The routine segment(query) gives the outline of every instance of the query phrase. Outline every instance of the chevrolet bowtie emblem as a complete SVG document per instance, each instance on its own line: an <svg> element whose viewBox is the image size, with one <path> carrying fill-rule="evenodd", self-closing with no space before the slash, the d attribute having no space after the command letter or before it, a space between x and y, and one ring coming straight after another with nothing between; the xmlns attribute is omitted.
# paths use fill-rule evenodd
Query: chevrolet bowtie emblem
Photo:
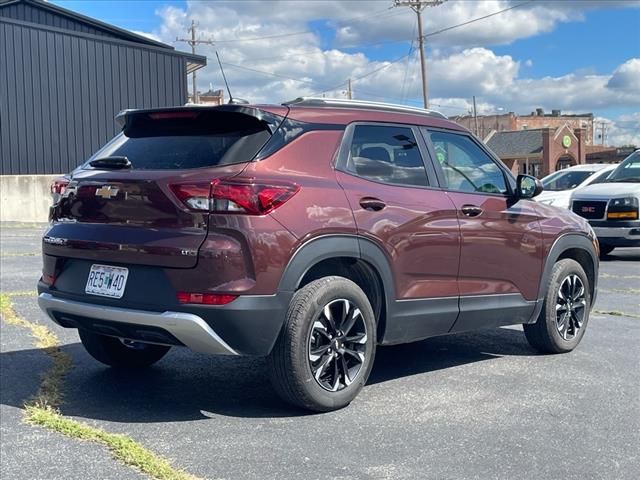
<svg viewBox="0 0 640 480"><path fill-rule="evenodd" d="M115 188L108 185L105 185L100 188L96 189L95 195L104 199L110 199L116 196L118 192L118 188Z"/></svg>

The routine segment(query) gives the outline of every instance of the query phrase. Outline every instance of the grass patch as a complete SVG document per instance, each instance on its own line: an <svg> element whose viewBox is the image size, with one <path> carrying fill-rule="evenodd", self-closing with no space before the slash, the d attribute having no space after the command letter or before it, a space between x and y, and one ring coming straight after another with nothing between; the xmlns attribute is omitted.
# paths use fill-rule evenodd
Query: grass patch
<svg viewBox="0 0 640 480"><path fill-rule="evenodd" d="M126 435L109 433L100 428L95 427L64 417L56 409L45 407L30 406L26 406L26 421L31 424L41 426L69 437L101 444L107 447L115 458L132 467L156 479L169 480L192 480L197 477L176 469L166 460L147 449Z"/></svg>
<svg viewBox="0 0 640 480"><path fill-rule="evenodd" d="M37 291L33 290L26 290L22 291L7 291L3 292L3 295L5 295L10 298L15 297L27 297L36 296L38 295Z"/></svg>
<svg viewBox="0 0 640 480"><path fill-rule="evenodd" d="M640 315L628 313L623 312L614 310L610 311L594 310L594 313L602 315L616 316L620 316L640 319Z"/></svg>
<svg viewBox="0 0 640 480"><path fill-rule="evenodd" d="M638 288L621 288L603 289L599 288L598 290L599 292L614 293L629 294L636 295L640 295L640 289Z"/></svg>
<svg viewBox="0 0 640 480"><path fill-rule="evenodd" d="M36 324L19 317L13 308L10 297L14 294L0 293L0 313L6 323L27 329L35 340L35 346L42 349L52 360L53 366L42 375L39 389L35 396L26 403L24 421L29 424L43 427L71 438L98 443L109 449L115 459L146 474L154 479L163 480L193 480L197 478L181 470L175 468L166 460L125 435L110 433L104 430L63 416L58 409L63 399L63 383L66 375L73 365L71 356L60 349L57 336L45 326Z"/></svg>

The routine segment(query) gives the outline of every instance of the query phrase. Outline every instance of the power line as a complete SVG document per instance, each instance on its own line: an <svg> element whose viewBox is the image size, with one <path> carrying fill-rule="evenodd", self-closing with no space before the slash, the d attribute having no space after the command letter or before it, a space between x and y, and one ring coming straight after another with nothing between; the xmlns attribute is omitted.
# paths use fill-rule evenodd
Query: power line
<svg viewBox="0 0 640 480"><path fill-rule="evenodd" d="M290 32L286 33L269 35L265 36L248 38L231 39L221 40L216 40L216 43L229 43L250 42L270 39L279 38L317 33L312 30L304 30L306 31ZM366 19L378 17L390 10L390 8L385 8L385 9L374 12L370 14L364 14L338 21L342 23L346 23Z"/></svg>
<svg viewBox="0 0 640 480"><path fill-rule="evenodd" d="M288 80L294 81L311 85L317 85L316 81L297 78L287 76L272 72L265 71L252 68L235 64L223 62L223 65L238 69L244 70ZM346 82L343 82L335 87L328 88L322 91L324 92L334 90L346 84Z"/></svg>
<svg viewBox="0 0 640 480"><path fill-rule="evenodd" d="M518 4L514 5L510 7L488 14L484 16L475 18L465 22L447 27L441 29L436 31L425 34L424 37L427 38L433 36L464 26L486 19L491 17L523 6L531 3L536 0L528 0Z"/></svg>

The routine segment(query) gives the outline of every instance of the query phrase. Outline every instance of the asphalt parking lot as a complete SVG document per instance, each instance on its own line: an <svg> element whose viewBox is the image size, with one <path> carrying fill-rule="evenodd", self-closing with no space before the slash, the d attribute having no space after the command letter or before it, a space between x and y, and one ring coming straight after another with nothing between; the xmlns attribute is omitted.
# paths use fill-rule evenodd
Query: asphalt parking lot
<svg viewBox="0 0 640 480"><path fill-rule="evenodd" d="M380 348L370 380L351 407L328 414L307 414L284 405L270 388L263 359L211 357L176 348L154 367L143 373L117 374L95 362L83 349L74 330L61 329L47 320L37 307L34 288L40 269L39 247L42 228L3 224L0 234L1 265L0 290L10 296L18 315L33 322L46 324L59 338L75 364L65 380L63 415L129 436L196 477L236 479L523 479L640 479L640 249L618 249L601 263L600 294L586 334L576 352L557 356L538 356L527 344L520 328L504 328L457 336L436 338L408 345ZM1 322L0 405L1 424L0 477L9 479L54 478L145 478L142 474L113 460L107 449L22 423L23 403L37 391L41 375L51 363L24 329Z"/></svg>

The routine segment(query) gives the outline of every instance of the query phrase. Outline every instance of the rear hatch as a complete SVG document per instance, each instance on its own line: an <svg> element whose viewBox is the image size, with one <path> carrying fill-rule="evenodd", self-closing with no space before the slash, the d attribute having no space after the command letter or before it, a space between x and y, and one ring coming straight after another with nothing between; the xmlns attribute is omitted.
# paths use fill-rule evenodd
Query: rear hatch
<svg viewBox="0 0 640 480"><path fill-rule="evenodd" d="M206 205L209 196L208 185L218 179L232 177L241 172L270 138L284 117L252 107L229 105L217 107L199 107L127 111L118 116L124 130L94 155L81 167L74 171L70 182L51 212L52 225L45 235L43 249L46 255L95 260L111 263L138 264L178 268L190 268L196 266L198 251L207 236L208 216ZM188 208L182 193L189 191L189 202L203 202L204 208L198 209Z"/></svg>

